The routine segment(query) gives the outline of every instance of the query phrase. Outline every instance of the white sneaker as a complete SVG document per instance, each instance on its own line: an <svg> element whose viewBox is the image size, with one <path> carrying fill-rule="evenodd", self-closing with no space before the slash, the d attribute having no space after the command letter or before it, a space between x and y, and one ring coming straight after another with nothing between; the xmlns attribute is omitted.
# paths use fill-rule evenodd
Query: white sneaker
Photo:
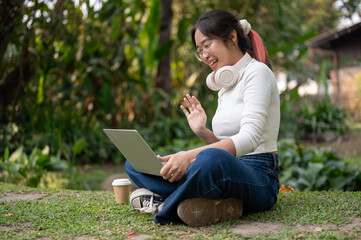
<svg viewBox="0 0 361 240"><path fill-rule="evenodd" d="M165 199L159 195L156 194L144 188L142 188L135 190L130 196L130 203L133 207L134 209L139 211L142 213L148 213L155 214L162 210Z"/></svg>

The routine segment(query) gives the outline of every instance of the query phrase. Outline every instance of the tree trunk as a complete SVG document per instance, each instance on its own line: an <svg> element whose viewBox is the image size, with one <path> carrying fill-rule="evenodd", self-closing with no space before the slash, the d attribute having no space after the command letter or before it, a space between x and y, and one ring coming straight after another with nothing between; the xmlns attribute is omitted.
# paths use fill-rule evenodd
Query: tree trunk
<svg viewBox="0 0 361 240"><path fill-rule="evenodd" d="M7 122L9 118L6 115L6 107L10 104L14 103L18 97L19 92L19 88L21 88L21 79L23 76L18 66L15 66L13 70L6 75L6 69L3 65L4 56L6 52L8 44L11 39L11 35L15 30L16 26L21 23L22 10L24 2L21 0L16 0L12 1L1 1L0 8L0 103L1 117L0 122Z"/></svg>
<svg viewBox="0 0 361 240"><path fill-rule="evenodd" d="M0 7L1 11L0 24L0 31L1 35L0 42L0 109L0 122L5 123L15 120L15 112L17 103L26 83L30 80L34 73L34 59L28 48L33 37L33 25L30 29L26 29L26 33L18 48L21 51L18 57L18 60L14 59L12 63L12 70L7 72L4 66L2 65L7 46L11 40L11 35L15 31L17 26L22 23L22 10L24 6L24 1L20 0L13 1L2 1ZM7 107L12 104L12 117L8 117ZM37 5L37 0L35 3L35 8Z"/></svg>
<svg viewBox="0 0 361 240"><path fill-rule="evenodd" d="M163 98L161 107L162 111L165 116L170 116L170 97L171 89L170 66L170 54L169 52L162 58L161 58L158 64L156 80L156 87L160 89L168 96ZM159 33L159 40L158 45L159 47L170 40L171 27L173 14L172 7L172 0L161 0L161 19Z"/></svg>
<svg viewBox="0 0 361 240"><path fill-rule="evenodd" d="M5 57L3 57L6 51L7 46L10 40L11 34L19 23L20 18L22 13L23 4L23 0L13 0L11 1L0 1L0 67L4 58Z"/></svg>

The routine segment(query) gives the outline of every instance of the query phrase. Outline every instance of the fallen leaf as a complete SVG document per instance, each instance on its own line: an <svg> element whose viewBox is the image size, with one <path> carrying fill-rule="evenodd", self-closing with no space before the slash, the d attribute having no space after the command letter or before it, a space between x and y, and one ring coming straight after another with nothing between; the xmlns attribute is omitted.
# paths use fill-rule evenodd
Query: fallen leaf
<svg viewBox="0 0 361 240"><path fill-rule="evenodd" d="M297 239L303 237L304 234L302 233L303 234L299 234L297 237Z"/></svg>
<svg viewBox="0 0 361 240"><path fill-rule="evenodd" d="M279 188L279 192L291 192L289 191L294 192L294 189L293 188L289 186L286 188L285 184L282 184L280 190Z"/></svg>
<svg viewBox="0 0 361 240"><path fill-rule="evenodd" d="M137 235L136 231L134 230L132 230L126 234L126 237L135 236Z"/></svg>

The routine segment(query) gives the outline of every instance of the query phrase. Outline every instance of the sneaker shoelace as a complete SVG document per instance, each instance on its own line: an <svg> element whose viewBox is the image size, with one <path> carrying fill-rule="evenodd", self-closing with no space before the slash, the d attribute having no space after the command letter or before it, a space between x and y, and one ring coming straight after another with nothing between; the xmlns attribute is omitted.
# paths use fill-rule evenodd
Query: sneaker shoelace
<svg viewBox="0 0 361 240"><path fill-rule="evenodd" d="M142 205L144 207L140 208L136 208L136 210L139 210L141 214L142 213L157 213L159 209L158 208L159 204L155 204L153 200L154 195L153 194L149 201L148 199L143 200Z"/></svg>

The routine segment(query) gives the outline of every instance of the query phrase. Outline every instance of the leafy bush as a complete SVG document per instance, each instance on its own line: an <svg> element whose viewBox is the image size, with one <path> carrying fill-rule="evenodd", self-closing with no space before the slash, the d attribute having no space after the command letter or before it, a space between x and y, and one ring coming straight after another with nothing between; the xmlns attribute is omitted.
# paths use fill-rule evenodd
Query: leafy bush
<svg viewBox="0 0 361 240"><path fill-rule="evenodd" d="M280 182L283 184L289 185L298 190L326 190L357 191L361 190L361 170L355 165L346 163L334 153L329 151L322 151L318 149L306 148L300 144L288 139L279 141L279 153L281 174L280 177Z"/></svg>
<svg viewBox="0 0 361 240"><path fill-rule="evenodd" d="M53 121L52 117L44 118L43 123L45 127L50 122L52 122L50 128L33 127L27 123L21 124L12 123L0 125L0 156L4 154L5 149L8 148L10 152L16 151L19 146L23 146L23 151L29 153L35 148L42 148L49 145L50 150L49 154L58 156L70 164L82 164L93 163L117 162L120 154L106 136L102 130L103 128L107 128L105 124L99 121L94 120L90 121L85 124L79 120L65 116L58 116L59 119ZM24 118L21 122L25 122Z"/></svg>
<svg viewBox="0 0 361 240"><path fill-rule="evenodd" d="M171 118L165 117L164 118L151 122L147 127L139 129L139 131L146 141L154 148L156 148L160 146L164 147L167 145L171 145L174 139L179 139L188 140L194 138L198 138L191 130L188 124L186 117Z"/></svg>
<svg viewBox="0 0 361 240"><path fill-rule="evenodd" d="M27 186L34 187L38 186L42 177L46 172L51 171L63 171L68 169L68 165L66 161L63 160L56 156L49 155L49 147L47 146L42 150L35 148L33 149L30 155L28 155L23 151L23 147L20 147L10 155L8 147L5 151L4 158L0 158L0 180L5 182L19 184L21 183Z"/></svg>
<svg viewBox="0 0 361 240"><path fill-rule="evenodd" d="M343 107L334 105L326 98L324 100L317 102L316 106L308 104L303 104L301 110L298 112L299 118L297 122L297 134L304 137L311 137L313 138L317 135L330 131L336 135L340 135L349 131L349 127L346 122L347 116L345 109Z"/></svg>
<svg viewBox="0 0 361 240"><path fill-rule="evenodd" d="M296 127L297 127L295 123L299 117L298 112L301 106L302 105L301 100L298 94L298 88L293 88L295 89L285 91L281 94L280 98L281 122L280 127L279 134L281 137L292 138L295 136L296 131Z"/></svg>

